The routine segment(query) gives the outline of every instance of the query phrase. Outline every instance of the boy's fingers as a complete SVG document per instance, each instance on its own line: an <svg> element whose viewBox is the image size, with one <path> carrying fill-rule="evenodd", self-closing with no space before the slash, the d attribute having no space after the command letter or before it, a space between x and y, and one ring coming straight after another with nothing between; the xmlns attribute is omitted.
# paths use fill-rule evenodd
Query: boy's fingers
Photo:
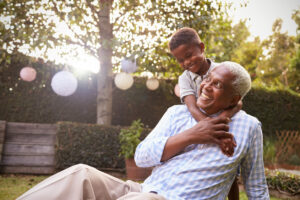
<svg viewBox="0 0 300 200"><path fill-rule="evenodd" d="M229 130L229 126L226 124L217 124L213 127L215 127L215 130L222 130L227 132Z"/></svg>
<svg viewBox="0 0 300 200"><path fill-rule="evenodd" d="M220 117L213 118L213 120L212 121L217 124L222 123L228 124L230 122L230 118L222 116L218 116Z"/></svg>
<svg viewBox="0 0 300 200"><path fill-rule="evenodd" d="M228 138L232 140L233 140L233 135L231 133L223 131L219 130L221 131L215 131L213 134L213 136L219 139L224 139Z"/></svg>

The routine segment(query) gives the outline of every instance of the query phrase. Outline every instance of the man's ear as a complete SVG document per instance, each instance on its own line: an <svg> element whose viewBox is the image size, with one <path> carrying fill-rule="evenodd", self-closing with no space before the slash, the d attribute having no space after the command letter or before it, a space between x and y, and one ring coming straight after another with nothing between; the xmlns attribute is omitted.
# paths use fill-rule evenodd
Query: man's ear
<svg viewBox="0 0 300 200"><path fill-rule="evenodd" d="M235 95L232 100L230 104L230 107L234 107L236 104L237 106L237 104L241 98L241 96L239 95Z"/></svg>

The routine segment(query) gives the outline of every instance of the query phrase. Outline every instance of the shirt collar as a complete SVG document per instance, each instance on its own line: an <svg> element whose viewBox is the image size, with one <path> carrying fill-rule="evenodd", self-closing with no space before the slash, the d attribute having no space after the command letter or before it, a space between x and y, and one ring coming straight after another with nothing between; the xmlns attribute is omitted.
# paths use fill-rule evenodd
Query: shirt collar
<svg viewBox="0 0 300 200"><path fill-rule="evenodd" d="M210 117L216 117L221 114L222 111L223 113L223 110L220 111L216 113L209 115L201 108L199 108L201 112Z"/></svg>

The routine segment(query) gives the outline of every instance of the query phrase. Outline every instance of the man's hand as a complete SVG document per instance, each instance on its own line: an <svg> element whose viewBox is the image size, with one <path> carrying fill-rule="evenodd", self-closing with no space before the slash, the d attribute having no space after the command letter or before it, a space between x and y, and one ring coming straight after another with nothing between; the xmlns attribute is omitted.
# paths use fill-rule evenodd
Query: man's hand
<svg viewBox="0 0 300 200"><path fill-rule="evenodd" d="M229 123L229 118L225 117L219 117L213 118L207 117L199 122L193 127L173 136L169 137L165 145L163 153L161 159L162 162L167 160L171 158L184 150L184 148L192 144L217 144L225 155L231 156L234 152L234 148L236 145L232 134L228 133L229 127L227 124Z"/></svg>
<svg viewBox="0 0 300 200"><path fill-rule="evenodd" d="M229 118L218 116L220 117L214 118L210 118L208 117L203 120L202 120L195 125L195 126L191 128L190 136L193 144L218 144L223 153L228 156L232 156L234 152L234 147L235 149L236 145L234 138L232 134L228 133L229 128L228 124L229 122Z"/></svg>

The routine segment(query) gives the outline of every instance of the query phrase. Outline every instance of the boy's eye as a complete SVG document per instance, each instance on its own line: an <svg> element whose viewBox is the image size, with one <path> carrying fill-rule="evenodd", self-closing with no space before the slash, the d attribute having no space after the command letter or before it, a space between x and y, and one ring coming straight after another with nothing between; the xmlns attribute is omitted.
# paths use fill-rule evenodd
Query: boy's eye
<svg viewBox="0 0 300 200"><path fill-rule="evenodd" d="M180 58L179 60L178 58L176 59L178 63L180 63L184 62L184 59Z"/></svg>
<svg viewBox="0 0 300 200"><path fill-rule="evenodd" d="M211 78L210 80L210 77L206 77L204 80L204 81L209 82L210 82Z"/></svg>

